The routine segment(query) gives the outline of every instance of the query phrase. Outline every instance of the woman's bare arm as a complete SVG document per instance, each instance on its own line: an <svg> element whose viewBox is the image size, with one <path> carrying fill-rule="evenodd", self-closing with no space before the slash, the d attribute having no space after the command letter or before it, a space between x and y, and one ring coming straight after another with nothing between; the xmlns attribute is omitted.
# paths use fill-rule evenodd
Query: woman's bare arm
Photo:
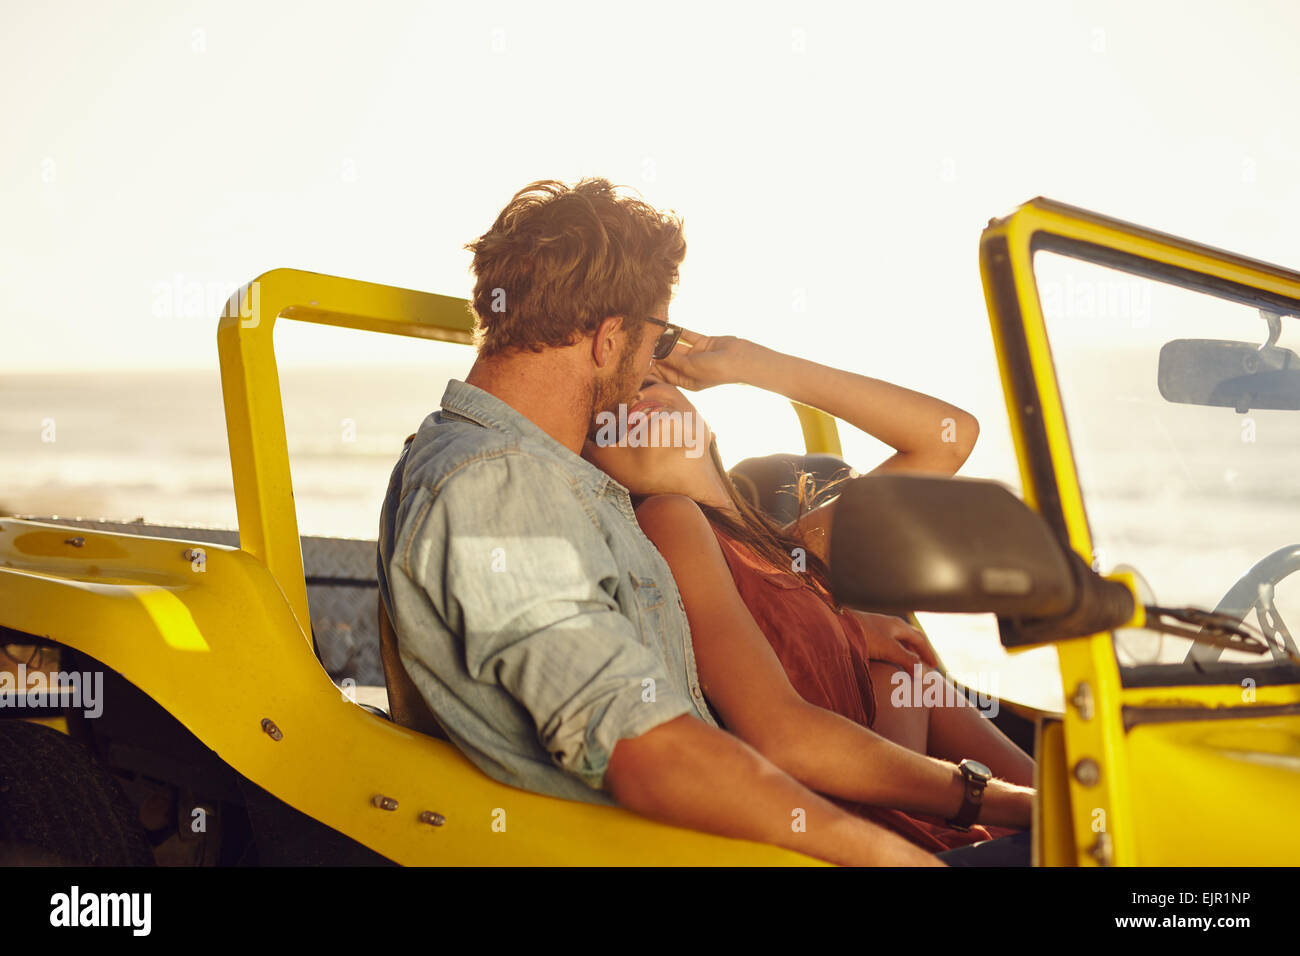
<svg viewBox="0 0 1300 956"><path fill-rule="evenodd" d="M655 364L653 373L673 385L695 390L726 383L743 383L767 390L823 411L850 424L894 448L896 453L866 474L903 473L953 475L968 458L978 438L979 424L974 415L941 399L880 380L798 358L734 336L702 336L686 330L682 337L687 346ZM786 529L803 535L808 548L824 560L828 560L826 543L835 507L835 499L802 515Z"/></svg>
<svg viewBox="0 0 1300 956"><path fill-rule="evenodd" d="M839 715L807 703L792 687L780 662L737 591L724 555L706 518L695 503L685 496L667 495L649 498L637 511L638 521L670 566L687 611L702 688L729 730L810 789L868 804L951 817L962 803L963 784L955 765L910 751ZM1012 827L1028 827L1032 790L996 781L987 788L981 822Z"/></svg>
<svg viewBox="0 0 1300 956"><path fill-rule="evenodd" d="M892 383L798 358L750 342L742 349L738 361L742 381L821 410L856 427L894 448L896 453L869 473L904 472L954 475L969 456L978 438L978 421L972 414L943 400Z"/></svg>
<svg viewBox="0 0 1300 956"><path fill-rule="evenodd" d="M694 390L726 383L743 383L767 390L829 413L893 447L897 452L870 473L907 472L954 475L975 447L979 429L976 416L941 399L888 382L798 358L734 336L702 336L686 330L681 337L686 345L655 364L655 372L669 383Z"/></svg>

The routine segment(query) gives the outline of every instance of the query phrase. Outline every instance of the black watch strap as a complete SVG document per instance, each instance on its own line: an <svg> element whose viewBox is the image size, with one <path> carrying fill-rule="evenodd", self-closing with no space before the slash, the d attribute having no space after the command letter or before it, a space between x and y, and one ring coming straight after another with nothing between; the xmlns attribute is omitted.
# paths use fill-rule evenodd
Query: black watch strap
<svg viewBox="0 0 1300 956"><path fill-rule="evenodd" d="M965 787L963 801L956 815L946 821L950 827L963 831L968 831L978 818L981 809L984 791L992 776L987 767L976 761L964 759L959 766Z"/></svg>

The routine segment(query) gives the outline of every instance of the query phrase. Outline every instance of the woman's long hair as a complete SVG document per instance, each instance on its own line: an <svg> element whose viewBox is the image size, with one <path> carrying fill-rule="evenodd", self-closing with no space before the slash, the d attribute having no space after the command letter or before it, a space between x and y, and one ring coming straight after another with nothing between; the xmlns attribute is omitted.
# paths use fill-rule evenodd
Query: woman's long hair
<svg viewBox="0 0 1300 956"><path fill-rule="evenodd" d="M710 457L723 481L733 505L740 516L739 521L730 514L707 504L697 502L709 521L733 539L747 546L778 569L785 570L792 569L798 548L804 553L806 573L813 584L824 593L839 610L831 592L828 565L812 551L798 531L786 531L773 519L748 500L728 474L722 461L715 437L709 448ZM849 476L835 477L817 489L813 474L798 471L792 488L796 501L796 514L800 517L813 507L828 499L833 488Z"/></svg>

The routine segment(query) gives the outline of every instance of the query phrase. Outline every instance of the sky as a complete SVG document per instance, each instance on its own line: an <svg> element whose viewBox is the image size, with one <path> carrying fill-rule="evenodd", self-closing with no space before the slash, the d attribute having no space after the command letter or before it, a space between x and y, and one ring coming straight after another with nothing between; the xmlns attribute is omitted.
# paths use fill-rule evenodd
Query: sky
<svg viewBox="0 0 1300 956"><path fill-rule="evenodd" d="M1285 2L665 3L627 5L549 3L2 2L0 20L0 376L40 371L215 370L217 313L231 290L272 267L291 267L461 296L470 289L468 242L483 232L512 194L529 180L603 175L684 216L689 250L671 317L699 332L742 335L776 348L932 393L978 413L991 449L984 471L1006 473L1007 436L976 258L979 233L986 221L1039 194L1284 265L1300 265L1300 57L1294 56L1300 5ZM396 339L283 324L276 336L283 365L412 364L436 353ZM761 421L780 408L741 389L709 395L703 409ZM748 449L763 437L754 425L739 444Z"/></svg>

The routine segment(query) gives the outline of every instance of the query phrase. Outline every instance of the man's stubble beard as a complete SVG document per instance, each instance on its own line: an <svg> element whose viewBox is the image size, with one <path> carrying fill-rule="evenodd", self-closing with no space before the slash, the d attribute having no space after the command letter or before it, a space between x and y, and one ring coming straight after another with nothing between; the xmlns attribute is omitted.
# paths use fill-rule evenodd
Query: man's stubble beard
<svg viewBox="0 0 1300 956"><path fill-rule="evenodd" d="M588 440L594 440L600 424L597 420L603 411L616 414L620 404L631 404L640 387L642 376L634 367L634 362L640 349L639 341L635 346L629 346L621 358L612 379L605 382L594 380L592 386L592 418L589 424Z"/></svg>

